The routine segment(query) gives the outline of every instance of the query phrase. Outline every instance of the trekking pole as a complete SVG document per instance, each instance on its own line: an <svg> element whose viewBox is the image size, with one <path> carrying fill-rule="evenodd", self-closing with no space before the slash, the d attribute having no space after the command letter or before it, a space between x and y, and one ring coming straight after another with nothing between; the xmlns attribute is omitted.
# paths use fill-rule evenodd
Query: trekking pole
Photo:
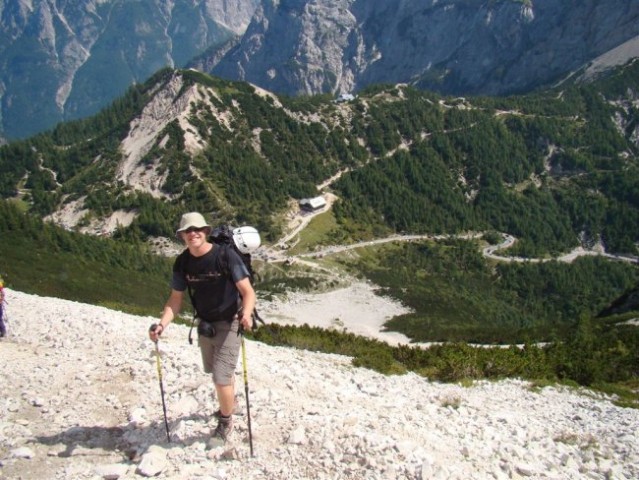
<svg viewBox="0 0 639 480"><path fill-rule="evenodd" d="M159 342L157 339L155 342L156 361L158 373L160 388L163 411L165 428L168 442L171 442L168 423L167 417L167 413L165 399L165 395L163 385L162 372L160 356L159 347ZM155 331L157 325L153 324L150 329L151 331Z"/></svg>
<svg viewBox="0 0 639 480"><path fill-rule="evenodd" d="M249 438L250 452L252 458L254 455L251 422L250 409L249 394L248 377L247 370L246 351L244 337L241 329L240 331L241 343L242 355L243 371L243 375L245 390L246 403L248 424Z"/></svg>

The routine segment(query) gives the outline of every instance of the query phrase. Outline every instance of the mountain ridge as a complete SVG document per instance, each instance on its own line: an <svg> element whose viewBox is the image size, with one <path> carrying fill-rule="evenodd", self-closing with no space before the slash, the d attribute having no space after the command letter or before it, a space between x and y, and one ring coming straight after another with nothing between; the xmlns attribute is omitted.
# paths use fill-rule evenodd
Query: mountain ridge
<svg viewBox="0 0 639 480"><path fill-rule="evenodd" d="M171 232L169 218L186 198L199 198L204 210L220 220L238 218L258 224L268 237L277 237L277 214L288 210L288 202L329 189L342 197L335 212L360 224L365 238L367 224L391 231L446 233L494 228L529 242L554 220L541 210L552 207L561 224L548 231L548 250L560 252L601 240L612 254L622 243L626 253L634 253L632 217L624 219L623 243L606 231L605 219L592 219L585 205L594 202L595 213L607 207L583 190L584 181L624 205L633 206L632 183L639 133L636 117L637 87L633 74L638 65L632 63L587 88L569 86L535 95L500 99L480 98L449 98L403 86L375 87L347 103L336 103L325 97L297 98L281 97L246 83L228 81L191 70L164 70L92 120L59 126L52 134L0 150L3 196L20 198L21 186L35 209L59 222L72 209L75 223L62 222L68 227L110 235L118 223L108 216L134 213L121 228L144 219L146 233ZM532 201L549 204L535 206L539 228L528 230L507 212L482 214L480 210L502 208L501 203ZM421 204L430 214L398 210L391 197L376 195L378 170L384 172L385 188L411 199L402 203L410 210ZM571 198L578 191L579 202L564 209L565 197L547 194L567 188ZM380 212L382 219L370 217L357 204L370 203L368 209ZM138 209L152 203L165 218ZM503 197L503 202L483 201L486 194ZM271 214L270 218L257 214L256 207ZM493 186L485 181L492 177L498 182ZM498 222L505 215L513 220Z"/></svg>

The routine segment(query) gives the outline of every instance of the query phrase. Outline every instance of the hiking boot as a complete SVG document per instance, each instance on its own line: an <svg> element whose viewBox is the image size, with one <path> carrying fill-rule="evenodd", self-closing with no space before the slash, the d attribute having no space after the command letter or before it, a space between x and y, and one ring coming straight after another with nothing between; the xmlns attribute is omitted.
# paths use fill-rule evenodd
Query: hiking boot
<svg viewBox="0 0 639 480"><path fill-rule="evenodd" d="M220 438L222 438L225 442L233 429L233 421L231 416L226 418L224 417L220 417L218 423L217 428L216 428L213 436Z"/></svg>

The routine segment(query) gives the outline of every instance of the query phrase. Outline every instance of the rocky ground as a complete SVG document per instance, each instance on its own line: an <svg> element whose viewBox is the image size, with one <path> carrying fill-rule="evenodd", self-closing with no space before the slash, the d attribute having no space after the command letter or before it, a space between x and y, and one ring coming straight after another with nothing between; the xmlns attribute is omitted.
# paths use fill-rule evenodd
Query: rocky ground
<svg viewBox="0 0 639 480"><path fill-rule="evenodd" d="M545 479L639 479L639 411L617 407L608 399L590 392L550 387L539 390L522 381L480 382L471 387L434 383L412 374L389 377L351 366L349 358L268 346L246 340L253 452L251 457L241 362L236 377L242 410L235 418L235 428L227 446L206 450L206 442L215 423L210 419L215 407L210 379L201 371L198 347L187 345L188 327L171 325L159 345L171 441L166 438L154 345L148 339L146 331L155 318L139 317L84 304L8 291L9 336L0 341L2 395L0 399L0 478L25 479L132 479L152 476L162 479ZM379 304L358 305L357 318L374 316ZM311 304L319 315L337 297L327 297ZM344 321L356 317L346 304L341 307ZM272 314L286 303L268 307Z"/></svg>

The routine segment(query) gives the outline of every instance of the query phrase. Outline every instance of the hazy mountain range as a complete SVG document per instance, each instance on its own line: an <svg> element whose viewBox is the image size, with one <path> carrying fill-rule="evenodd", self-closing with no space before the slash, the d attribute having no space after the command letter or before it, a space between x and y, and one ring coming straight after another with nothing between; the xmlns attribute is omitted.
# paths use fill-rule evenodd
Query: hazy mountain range
<svg viewBox="0 0 639 480"><path fill-rule="evenodd" d="M368 85L380 83L408 83L443 93L496 95L527 91L556 82L578 70L591 74L639 55L639 2L627 0L587 1L524 0L483 1L451 0L376 0L262 0L167 2L156 0L124 1L114 0L12 0L0 2L0 60L1 132L8 138L22 138L47 128L59 121L83 117L95 113L124 92L131 83L144 81L162 66L191 66L226 78L245 80L274 92L292 95L355 92Z"/></svg>

